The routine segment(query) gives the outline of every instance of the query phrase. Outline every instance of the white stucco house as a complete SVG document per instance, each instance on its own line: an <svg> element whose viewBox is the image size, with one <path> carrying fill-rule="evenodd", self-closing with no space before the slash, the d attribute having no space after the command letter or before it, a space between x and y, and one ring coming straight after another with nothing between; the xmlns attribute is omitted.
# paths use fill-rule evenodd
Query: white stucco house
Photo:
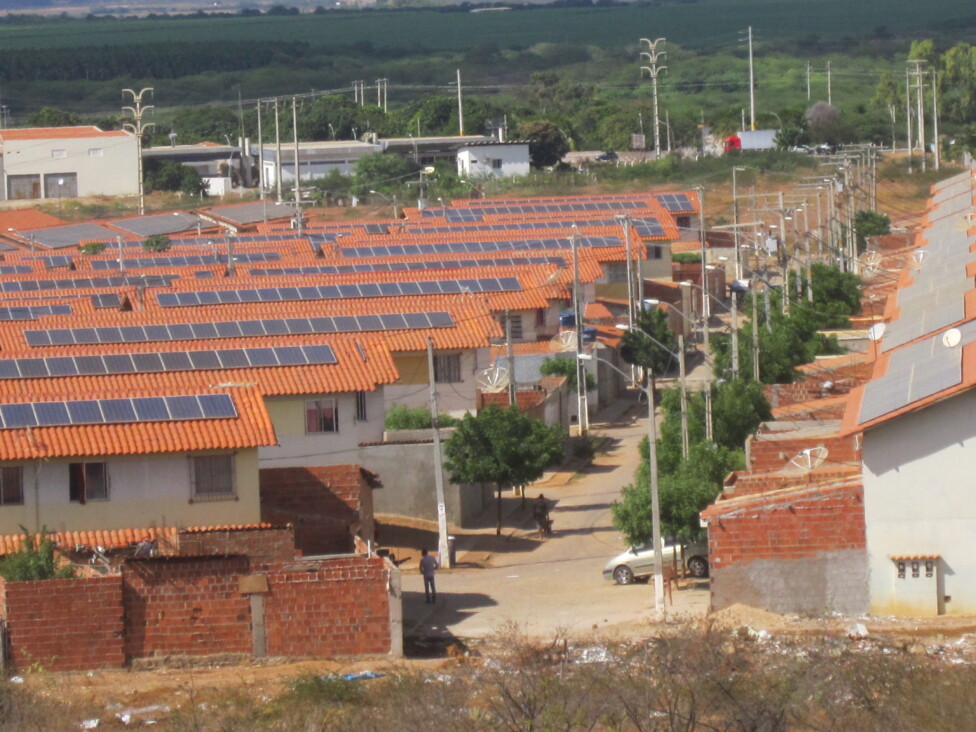
<svg viewBox="0 0 976 732"><path fill-rule="evenodd" d="M475 178L521 177L528 175L530 168L529 143L524 141L513 141L501 142L493 140L482 140L462 144L457 150L457 169L459 175Z"/></svg>
<svg viewBox="0 0 976 732"><path fill-rule="evenodd" d="M67 127L12 129L0 130L0 175L3 179L0 194L4 200L55 199L100 195L109 196L138 195L138 152L136 136L126 131L104 131L94 126Z"/></svg>

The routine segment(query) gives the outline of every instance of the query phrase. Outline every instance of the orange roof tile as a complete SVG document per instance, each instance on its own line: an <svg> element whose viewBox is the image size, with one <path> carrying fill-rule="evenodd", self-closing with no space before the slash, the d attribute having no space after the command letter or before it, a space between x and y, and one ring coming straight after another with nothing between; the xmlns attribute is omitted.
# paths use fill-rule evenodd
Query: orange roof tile
<svg viewBox="0 0 976 732"><path fill-rule="evenodd" d="M18 209L6 211L0 211L0 232L6 233L10 228L17 231L36 229L59 225L65 223L60 219L54 216L35 209Z"/></svg>
<svg viewBox="0 0 976 732"><path fill-rule="evenodd" d="M70 126L66 127L53 127L10 129L0 130L0 141L12 141L79 138L108 137L120 137L133 136L129 132L118 130L104 131L95 126Z"/></svg>

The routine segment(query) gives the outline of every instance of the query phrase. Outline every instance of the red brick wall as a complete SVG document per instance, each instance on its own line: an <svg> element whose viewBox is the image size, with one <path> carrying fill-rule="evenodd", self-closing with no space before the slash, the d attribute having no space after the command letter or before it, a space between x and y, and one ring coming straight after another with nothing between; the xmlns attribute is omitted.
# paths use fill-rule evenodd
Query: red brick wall
<svg viewBox="0 0 976 732"><path fill-rule="evenodd" d="M164 655L205 655L221 653L247 653L251 652L250 600L239 592L238 577L249 572L249 560L245 557L176 558L131 561L122 566L122 593L125 612L125 654L128 659Z"/></svg>
<svg viewBox="0 0 976 732"><path fill-rule="evenodd" d="M726 478L722 491L727 495L737 497L763 493L788 488L821 485L835 482L859 474L859 468L855 466L835 466L818 469L809 473L789 473L781 471L765 473L737 471Z"/></svg>
<svg viewBox="0 0 976 732"><path fill-rule="evenodd" d="M382 558L351 557L323 562L308 562L273 565L268 572L270 591L265 600L265 621L269 656L340 656L389 653L391 649L390 622L390 598L387 588L390 570Z"/></svg>
<svg viewBox="0 0 976 732"><path fill-rule="evenodd" d="M283 561L295 558L295 541L293 527L271 529L261 528L212 531L180 531L177 535L175 554L182 556L215 556L244 555L250 558L252 565L261 565L276 561Z"/></svg>
<svg viewBox="0 0 976 732"><path fill-rule="evenodd" d="M0 581L0 593L3 597L4 613L8 626L12 663L15 669L24 670L35 664L49 671L60 671L118 667L124 664L123 640L122 578L115 576L82 579L11 582Z"/></svg>
<svg viewBox="0 0 976 732"><path fill-rule="evenodd" d="M843 437L837 436L814 439L807 437L798 437L791 439L787 436L780 437L775 433L764 435L754 435L749 437L747 441L748 466L751 471L766 472L784 468L802 450L816 446L827 448L829 463L835 465L842 464L859 465L862 456L857 448L857 440L853 437Z"/></svg>
<svg viewBox="0 0 976 732"><path fill-rule="evenodd" d="M863 549L866 545L862 485L847 485L805 489L774 497L758 497L749 501L736 501L733 508L724 506L720 501L702 513L708 520L710 561L714 571L734 564L770 558L788 560L812 556L819 552L843 549Z"/></svg>
<svg viewBox="0 0 976 732"><path fill-rule="evenodd" d="M294 526L296 548L305 555L348 553L353 550L352 533L356 532L366 540L374 537L372 493L356 464L318 467L261 469L260 474L261 521L277 525L290 524Z"/></svg>

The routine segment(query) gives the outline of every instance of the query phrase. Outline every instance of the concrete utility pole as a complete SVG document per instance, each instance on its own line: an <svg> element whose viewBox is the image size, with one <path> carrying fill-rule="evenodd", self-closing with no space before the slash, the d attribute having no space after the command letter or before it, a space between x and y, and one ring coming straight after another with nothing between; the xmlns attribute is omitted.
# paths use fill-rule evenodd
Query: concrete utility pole
<svg viewBox="0 0 976 732"><path fill-rule="evenodd" d="M259 174L260 198L262 205L262 218L264 225L268 222L267 209L266 182L264 166L264 151L262 121L262 102L260 99L257 104L257 126L258 142L259 164Z"/></svg>
<svg viewBox="0 0 976 732"><path fill-rule="evenodd" d="M275 161L275 171L276 185L277 203L281 204L283 199L282 196L282 185L281 178L282 174L281 155L282 157L280 130L279 117L279 101L277 97L274 99L275 133L276 152Z"/></svg>
<svg viewBox="0 0 976 732"><path fill-rule="evenodd" d="M753 43L753 38L752 27L748 26L748 44L749 66L750 105L750 130L756 130L755 111L755 83L754 66Z"/></svg>
<svg viewBox="0 0 976 732"><path fill-rule="evenodd" d="M642 37L639 42L647 44L649 50L640 52L641 61L646 58L650 66L641 66L641 73L647 70L652 81L652 90L654 129L655 160L660 158L660 126L658 96L658 75L666 70L668 66L658 66L657 62L665 56L666 52L657 50L659 44L664 45L666 38L659 38L653 41Z"/></svg>
<svg viewBox="0 0 976 732"><path fill-rule="evenodd" d="M461 79L461 74L460 69L456 69L457 83L457 96L458 102L459 124L459 135L463 137L465 133L464 132L463 103Z"/></svg>
<svg viewBox="0 0 976 732"><path fill-rule="evenodd" d="M910 85L910 78L911 74L910 70L906 70L906 93L905 97L906 103L907 150L908 158L908 173L913 172L913 149L912 122L911 96Z"/></svg>
<svg viewBox="0 0 976 732"><path fill-rule="evenodd" d="M807 62L806 67L806 97L808 101L811 99L811 66L810 62Z"/></svg>
<svg viewBox="0 0 976 732"><path fill-rule="evenodd" d="M154 126L154 123L143 124L142 117L145 112L154 109L154 105L142 105L143 95L153 93L153 87L142 88L138 93L131 89L122 89L123 96L127 94L132 96L132 106L122 106L123 111L132 114L133 123L124 123L122 128L135 134L137 144L137 171L138 181L139 215L145 215L145 209L142 152L142 135L144 131Z"/></svg>
<svg viewBox="0 0 976 732"><path fill-rule="evenodd" d="M933 111L933 120L934 164L936 171L940 170L940 164L941 160L938 127L938 91L937 86L938 74L936 70L932 70L932 77Z"/></svg>
<svg viewBox="0 0 976 732"><path fill-rule="evenodd" d="M431 415L433 429L435 494L437 506L438 540L438 550L441 566L445 568L451 568L451 560L448 542L445 495L444 490L441 443L439 427L439 418L436 397L433 340L428 334L427 341L428 371Z"/></svg>
<svg viewBox="0 0 976 732"><path fill-rule="evenodd" d="M914 68L909 70L909 77L915 80L913 86L915 91L916 115L917 123L916 127L917 133L917 142L920 153L922 171L926 170L925 128L924 115L924 99L923 72L921 67L926 62L923 60L913 59L908 61L909 64L914 64ZM909 100L909 111L911 108L911 103Z"/></svg>
<svg viewBox="0 0 976 732"><path fill-rule="evenodd" d="M579 268L579 248L580 244L578 228L574 225L571 240L573 263L573 307L575 324L577 364L578 436L585 436L588 431L588 408L585 378L585 367L580 357L583 353L583 330L582 326L583 310Z"/></svg>
<svg viewBox="0 0 976 732"><path fill-rule="evenodd" d="M828 60L826 63L826 71L827 89L828 105L832 106L832 85L831 66L831 62Z"/></svg>
<svg viewBox="0 0 976 732"><path fill-rule="evenodd" d="M295 97L292 98L292 111L294 150L295 182L294 191L294 197L298 220L301 221L302 216L300 198L300 168L299 147L297 129L297 101ZM300 229L298 234L301 235Z"/></svg>

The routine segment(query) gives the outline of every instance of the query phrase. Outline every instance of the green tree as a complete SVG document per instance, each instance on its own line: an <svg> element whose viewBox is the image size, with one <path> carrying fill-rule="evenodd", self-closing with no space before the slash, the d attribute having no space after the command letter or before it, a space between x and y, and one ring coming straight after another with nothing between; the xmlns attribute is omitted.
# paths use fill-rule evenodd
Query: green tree
<svg viewBox="0 0 976 732"><path fill-rule="evenodd" d="M379 153L375 153L358 158L354 168L354 181L350 189L353 194L361 197L366 196L372 189L391 196L395 192L402 192L405 183L409 180L415 180L420 169L417 164L398 155Z"/></svg>
<svg viewBox="0 0 976 732"><path fill-rule="evenodd" d="M389 430L409 430L430 429L432 425L430 410L425 407L408 408L402 405L395 405L386 411L385 422L385 428ZM459 420L451 415L441 414L438 418L439 427L449 427L455 425Z"/></svg>
<svg viewBox="0 0 976 732"><path fill-rule="evenodd" d="M553 166L560 162L570 148L568 141L562 131L551 122L541 120L526 122L519 126L518 133L520 138L529 142L529 151L532 165L538 168Z"/></svg>
<svg viewBox="0 0 976 732"><path fill-rule="evenodd" d="M662 375L678 364L674 354L677 350L677 339L668 323L668 313L664 307L640 311L634 328L625 333L621 342L620 353L623 360L628 363L637 365L645 369L650 369L653 375Z"/></svg>
<svg viewBox="0 0 976 732"><path fill-rule="evenodd" d="M176 133L181 144L190 144L205 141L225 144L230 140L234 145L241 132L241 121L237 114L229 107L207 105L195 107L185 107L177 110L170 122L172 132ZM161 144L169 144L166 135L160 135Z"/></svg>
<svg viewBox="0 0 976 732"><path fill-rule="evenodd" d="M81 253L87 256L96 255L104 251L107 247L107 242L86 242L79 245L79 249Z"/></svg>
<svg viewBox="0 0 976 732"><path fill-rule="evenodd" d="M18 550L0 558L0 576L9 581L23 581L72 578L76 575L71 564L61 564L56 557L54 543L47 534L46 528L42 528L39 539L22 525L23 539L21 546Z"/></svg>
<svg viewBox="0 0 976 732"><path fill-rule="evenodd" d="M881 75L875 90L875 94L869 103L873 106L885 108L890 120L892 148L896 147L896 127L898 110L904 109L904 97L901 84L897 82L890 72L884 71Z"/></svg>
<svg viewBox="0 0 976 732"><path fill-rule="evenodd" d="M171 239L168 236L160 234L155 234L146 238L142 243L142 247L144 251L158 253L167 251L172 245Z"/></svg>
<svg viewBox="0 0 976 732"><path fill-rule="evenodd" d="M445 465L454 483L492 483L496 485L498 514L496 533L501 534L501 504L502 492L505 488L527 485L541 477L545 469L562 458L564 451L562 429L557 425L548 426L514 406L503 409L495 405L491 405L475 416L468 414L461 421L445 447Z"/></svg>
<svg viewBox="0 0 976 732"><path fill-rule="evenodd" d="M547 358L541 363L539 371L542 376L564 376L567 380L567 387L570 393L575 393L578 385L577 366L576 360L572 358L560 357ZM590 372L585 371L585 380L587 392L595 389L597 385L594 377Z"/></svg>
<svg viewBox="0 0 976 732"><path fill-rule="evenodd" d="M883 235L890 233L890 219L888 215L868 210L858 210L855 215L855 232L858 252L861 253L865 251L867 247L867 237Z"/></svg>
<svg viewBox="0 0 976 732"><path fill-rule="evenodd" d="M35 112L27 116L27 124L32 127L52 127L75 126L81 124L80 118L75 114L71 112L50 106L46 106Z"/></svg>

